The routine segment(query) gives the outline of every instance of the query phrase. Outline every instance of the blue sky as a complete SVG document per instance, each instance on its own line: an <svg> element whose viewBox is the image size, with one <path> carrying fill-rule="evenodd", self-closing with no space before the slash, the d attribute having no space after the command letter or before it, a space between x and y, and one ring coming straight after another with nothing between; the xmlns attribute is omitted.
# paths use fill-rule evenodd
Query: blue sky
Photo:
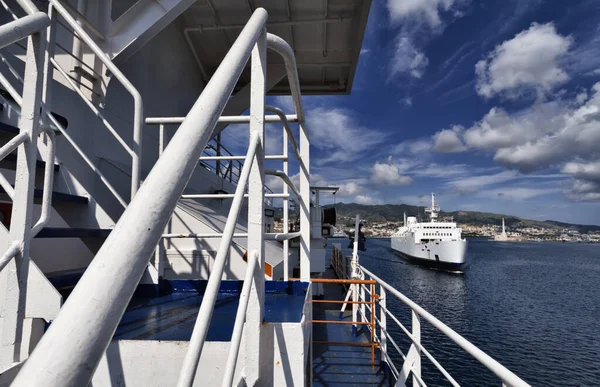
<svg viewBox="0 0 600 387"><path fill-rule="evenodd" d="M600 224L600 54L600 2L572 0L513 0L491 1L461 0L388 0L373 2L352 92L349 96L304 97L311 137L311 170L314 184L328 184L341 186L336 202L425 204L434 191L443 210L471 210L502 213L540 220L550 219L583 224ZM276 128L270 127L267 133L267 151L274 154L281 148ZM279 97L268 101L290 110L290 99Z"/></svg>

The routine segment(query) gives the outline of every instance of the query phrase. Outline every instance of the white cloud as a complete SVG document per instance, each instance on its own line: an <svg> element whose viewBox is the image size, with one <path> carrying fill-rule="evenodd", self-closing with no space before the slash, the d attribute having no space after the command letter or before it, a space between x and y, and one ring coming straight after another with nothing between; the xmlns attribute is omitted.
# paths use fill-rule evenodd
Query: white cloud
<svg viewBox="0 0 600 387"><path fill-rule="evenodd" d="M514 171L504 171L499 173L488 175L480 175L465 177L461 177L449 181L444 185L448 188L458 193L465 194L470 194L478 191L483 187L506 182L518 178L519 174Z"/></svg>
<svg viewBox="0 0 600 387"><path fill-rule="evenodd" d="M368 205L373 205L378 204L381 202L380 201L368 195L358 195L354 200L355 203L359 204Z"/></svg>
<svg viewBox="0 0 600 387"><path fill-rule="evenodd" d="M429 60L421 50L417 49L413 43L411 38L406 36L399 36L397 39L393 57L391 63L391 77L392 77L398 74L408 74L413 77L418 79L421 78L429 62Z"/></svg>
<svg viewBox="0 0 600 387"><path fill-rule="evenodd" d="M461 126L454 126L450 129L443 130L437 133L432 137L433 141L433 150L442 153L454 153L466 151L466 147L460 137L462 132L465 129Z"/></svg>
<svg viewBox="0 0 600 387"><path fill-rule="evenodd" d="M387 0L387 6L392 22L402 22L408 19L417 20L432 27L439 27L442 23L440 13L452 10L454 6L466 2L459 0Z"/></svg>
<svg viewBox="0 0 600 387"><path fill-rule="evenodd" d="M600 160L588 163L572 162L565 164L561 171L566 174L572 175L574 178L571 190L567 192L567 196L576 200L600 200Z"/></svg>
<svg viewBox="0 0 600 387"><path fill-rule="evenodd" d="M372 173L371 179L373 183L383 185L407 185L412 182L412 178L400 174L400 169L398 166L391 163L382 163L376 162L371 169Z"/></svg>
<svg viewBox="0 0 600 387"><path fill-rule="evenodd" d="M343 109L319 107L312 109L307 109L306 117L311 141L311 145L320 149L327 156L317 159L313 159L315 163L321 165L331 163L349 162L359 159L367 152L385 139L385 135L378 131L361 126L348 110Z"/></svg>
<svg viewBox="0 0 600 387"><path fill-rule="evenodd" d="M364 188L355 182L351 181L352 182L337 184L340 188L336 195L340 197L348 197L356 195L364 191Z"/></svg>
<svg viewBox="0 0 600 387"><path fill-rule="evenodd" d="M414 154L418 154L430 150L432 146L432 142L428 139L419 139L415 140L410 140L404 141L398 144L392 148L392 153L397 154L409 153Z"/></svg>
<svg viewBox="0 0 600 387"><path fill-rule="evenodd" d="M600 200L600 179L596 173L600 174L600 93L600 82L589 90L572 95L562 94L554 101L536 103L530 107L514 113L510 113L500 108L493 108L478 122L464 131L455 131L456 135L468 149L492 152L495 161L500 165L526 173L549 168L561 168L561 173L574 178L570 191L566 192L567 196L579 200ZM439 138L443 132L434 135L433 139Z"/></svg>
<svg viewBox="0 0 600 387"><path fill-rule="evenodd" d="M558 34L555 27L552 23L542 24L533 23L528 30L524 30L513 38L504 42L496 47L487 57L476 64L477 84L476 88L479 95L489 98L499 94L509 98L517 96L525 89L535 89L541 92L547 92L557 85L563 83L570 78L560 66L560 59L567 53L573 42L571 37L566 37Z"/></svg>
<svg viewBox="0 0 600 387"><path fill-rule="evenodd" d="M542 196L560 192L562 190L559 188L538 188L516 187L509 187L505 188L501 188L489 190L481 191L478 196L488 197L494 199L503 198L501 199L516 200L525 200L540 196Z"/></svg>

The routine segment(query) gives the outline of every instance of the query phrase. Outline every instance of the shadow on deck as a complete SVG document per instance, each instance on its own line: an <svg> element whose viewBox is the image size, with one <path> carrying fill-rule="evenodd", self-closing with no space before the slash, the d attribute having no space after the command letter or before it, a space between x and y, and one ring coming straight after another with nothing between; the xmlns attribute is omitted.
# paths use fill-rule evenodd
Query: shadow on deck
<svg viewBox="0 0 600 387"><path fill-rule="evenodd" d="M380 352L376 348L375 355L375 367L371 363L371 346L361 346L322 344L313 343L313 386L320 386L363 385L387 386L391 383L380 360ZM359 328L356 337L352 331L352 324L321 324L313 323L313 341L348 342L366 344L370 343L370 332L366 326ZM341 304L313 303L313 320L319 320L340 321ZM340 284L324 284L324 300L343 300L345 296L344 290ZM351 307L349 306L343 316L342 321L352 321ZM330 269L324 273L323 278L336 278L334 272Z"/></svg>

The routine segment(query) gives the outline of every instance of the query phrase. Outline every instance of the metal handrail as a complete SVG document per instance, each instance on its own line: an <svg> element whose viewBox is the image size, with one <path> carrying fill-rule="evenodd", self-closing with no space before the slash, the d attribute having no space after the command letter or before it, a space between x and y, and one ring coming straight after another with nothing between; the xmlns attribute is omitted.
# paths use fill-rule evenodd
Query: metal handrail
<svg viewBox="0 0 600 387"><path fill-rule="evenodd" d="M254 250L249 256L244 281L241 292L232 335L230 348L225 369L222 385L224 387L231 387L232 385L242 336L244 323L246 318L246 313L248 305L250 290L253 283L254 272L259 258L258 252Z"/></svg>
<svg viewBox="0 0 600 387"><path fill-rule="evenodd" d="M503 383L514 387L521 386L530 386L528 384L512 372L477 347L424 309L361 265L358 265L361 271L375 281L411 309L414 313L423 318L453 341L469 354L501 379ZM411 340L415 342L414 338L410 335Z"/></svg>
<svg viewBox="0 0 600 387"><path fill-rule="evenodd" d="M183 191L197 164L197 160L208 141L217 122L241 74L259 35L263 30L267 17L266 11L260 8L255 11L244 30L240 34L158 161L108 237L58 314L13 382L13 386L79 386L88 384L117 327L169 219Z"/></svg>
<svg viewBox="0 0 600 387"><path fill-rule="evenodd" d="M291 180L286 173L282 172L284 171L270 169L266 169L265 174L279 177L292 191L295 194L299 197L300 196L300 192L299 191Z"/></svg>
<svg viewBox="0 0 600 387"><path fill-rule="evenodd" d="M84 29L72 16L62 3L57 0L49 0L49 2L77 34L80 39L92 50L95 55L106 67L111 73L133 97L134 103L133 142L130 154L132 155L131 194L131 200L138 190L140 185L141 179L142 138L143 134L142 130L143 120L143 103L141 95L133 85L103 51L94 41Z"/></svg>
<svg viewBox="0 0 600 387"><path fill-rule="evenodd" d="M191 336L186 355L183 361L182 368L178 384L179 387L188 386L192 386L209 326L221 281L222 276L240 211L242 206L246 183L249 177L259 139L258 135L253 135L250 139L250 143L240 179L240 183L237 185L235 195L224 227L223 234L208 281L203 299Z"/></svg>
<svg viewBox="0 0 600 387"><path fill-rule="evenodd" d="M284 112L280 108L272 106L266 105L265 107L265 111L269 111L274 113L279 116L283 124L285 130L288 136L288 138L292 145L292 147L296 155L297 160L300 160L301 158L299 151L299 148L296 142L292 131L288 121Z"/></svg>

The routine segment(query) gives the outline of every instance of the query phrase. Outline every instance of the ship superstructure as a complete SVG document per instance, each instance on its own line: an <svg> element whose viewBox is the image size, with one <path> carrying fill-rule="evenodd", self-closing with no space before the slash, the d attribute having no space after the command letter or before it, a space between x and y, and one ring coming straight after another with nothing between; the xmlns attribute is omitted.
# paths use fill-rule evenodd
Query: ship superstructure
<svg viewBox="0 0 600 387"><path fill-rule="evenodd" d="M403 364L395 365L387 351L398 348L386 329L386 292L407 304L407 299L358 263L357 249L343 267L338 251L333 268L326 264L325 237L335 224L330 212L320 211L319 192L335 192L338 188L310 186L310 139L301 94L337 94L350 93L371 2L367 0L344 2L280 0L215 2L210 0L44 1L17 0L2 2L0 37L0 100L0 174L2 223L0 230L0 386L143 386L388 384L404 385L409 378L421 385L421 357L431 356L420 343L420 317L430 322L498 376L505 385L526 386L522 380L413 303L412 341ZM267 123L278 124L283 142L281 152L265 152ZM292 107L267 106L267 95L291 95ZM275 199L283 203L283 232L273 232ZM242 150L228 151L222 142L228 130L243 143ZM280 192L265 188L267 175L282 181ZM339 346L360 363L339 364ZM289 202L295 199L299 219L290 219ZM297 184L291 180L294 165L299 176ZM351 296L355 303L339 308ZM457 384L444 369L442 375Z"/></svg>
<svg viewBox="0 0 600 387"><path fill-rule="evenodd" d="M404 258L417 263L438 268L450 270L459 270L465 261L467 242L462 237L462 230L452 221L438 221L440 208L435 202L435 195L431 193L431 207L426 208L424 212L429 213L430 222L418 222L416 217L405 217L404 224L391 238L391 249Z"/></svg>

